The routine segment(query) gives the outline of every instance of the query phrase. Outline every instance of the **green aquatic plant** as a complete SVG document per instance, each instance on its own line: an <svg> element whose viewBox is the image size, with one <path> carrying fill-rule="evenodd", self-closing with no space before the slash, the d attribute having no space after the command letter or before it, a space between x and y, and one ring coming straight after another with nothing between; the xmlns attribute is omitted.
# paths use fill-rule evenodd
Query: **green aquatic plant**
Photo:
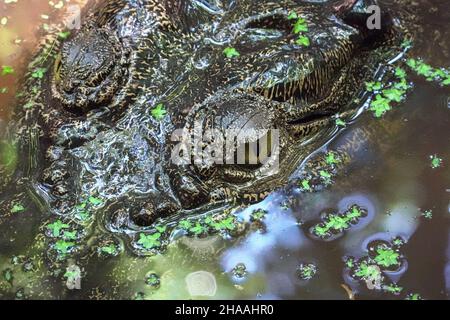
<svg viewBox="0 0 450 320"><path fill-rule="evenodd" d="M429 220L433 218L433 215L432 210L426 210L425 212L421 213L421 217L422 215L425 219L429 219Z"/></svg>
<svg viewBox="0 0 450 320"><path fill-rule="evenodd" d="M367 91L373 92L378 91L380 91L383 87L382 83L377 81L378 82L366 82L366 87Z"/></svg>
<svg viewBox="0 0 450 320"><path fill-rule="evenodd" d="M334 151L329 151L326 155L325 160L328 165L334 165L339 163L340 161L340 160L336 158L336 153L332 152Z"/></svg>
<svg viewBox="0 0 450 320"><path fill-rule="evenodd" d="M14 203L11 209L11 213L19 213L25 211L25 207L20 203Z"/></svg>
<svg viewBox="0 0 450 320"><path fill-rule="evenodd" d="M288 20L298 19L299 18L297 13L294 11L290 11L292 12L289 12L287 19L288 17Z"/></svg>
<svg viewBox="0 0 450 320"><path fill-rule="evenodd" d="M3 65L1 69L1 75L4 76L14 74L14 72L15 72L13 67L12 66L4 65Z"/></svg>
<svg viewBox="0 0 450 320"><path fill-rule="evenodd" d="M149 235L142 233L140 233L139 237L140 237L138 241L137 242L142 248L147 249L152 249L157 248L161 246L160 237L161 239L161 233L154 233Z"/></svg>
<svg viewBox="0 0 450 320"><path fill-rule="evenodd" d="M356 280L365 281L369 289L383 290L384 292L396 295L400 294L403 289L396 284L391 282L384 272L398 270L402 264L401 259L402 256L399 250L406 242L398 236L390 241L378 240L371 241L367 246L368 254L358 259L351 257L343 258L346 263L346 267L350 269L350 276Z"/></svg>
<svg viewBox="0 0 450 320"><path fill-rule="evenodd" d="M100 199L96 197L90 196L88 200L90 204L94 205L95 206L99 206L103 204L103 201Z"/></svg>
<svg viewBox="0 0 450 320"><path fill-rule="evenodd" d="M381 117L387 112L391 110L390 101L390 100L384 97L383 97L379 94L375 95L375 100L372 101L370 105L370 110L374 112L375 117L379 118Z"/></svg>
<svg viewBox="0 0 450 320"><path fill-rule="evenodd" d="M380 118L389 111L392 110L392 103L399 103L405 99L407 91L410 87L406 79L407 74L405 70L400 67L396 67L393 71L395 80L387 84L384 84L378 81L366 82L366 90L374 94L376 96L372 100L370 104L369 110L373 111L375 117Z"/></svg>
<svg viewBox="0 0 450 320"><path fill-rule="evenodd" d="M405 300L423 300L423 299L420 294L416 293L410 293L406 296Z"/></svg>
<svg viewBox="0 0 450 320"><path fill-rule="evenodd" d="M400 264L399 259L400 255L397 252L390 248L378 248L376 252L377 252L377 254L374 259L374 260L378 265L386 267L389 267Z"/></svg>
<svg viewBox="0 0 450 320"><path fill-rule="evenodd" d="M257 209L251 213L250 220L253 221L262 221L266 216L268 212L265 210L261 209Z"/></svg>
<svg viewBox="0 0 450 320"><path fill-rule="evenodd" d="M303 179L300 183L301 188L305 191L311 191L312 189L310 185L310 180L306 179Z"/></svg>
<svg viewBox="0 0 450 320"><path fill-rule="evenodd" d="M75 245L75 243L73 242L62 240L58 240L54 245L55 250L56 250L59 255L60 258L63 258Z"/></svg>
<svg viewBox="0 0 450 320"><path fill-rule="evenodd" d="M298 268L297 266L297 271L298 277L302 280L310 280L313 278L314 278L317 273L317 266L311 263L306 263L308 264L301 264Z"/></svg>
<svg viewBox="0 0 450 320"><path fill-rule="evenodd" d="M344 121L340 118L336 118L335 123L337 126L344 127L347 125L345 121Z"/></svg>
<svg viewBox="0 0 450 320"><path fill-rule="evenodd" d="M232 270L232 274L237 278L244 278L248 273L246 265L243 263L238 263Z"/></svg>
<svg viewBox="0 0 450 320"><path fill-rule="evenodd" d="M45 68L38 68L34 70L31 75L33 78L42 79L47 71L47 69Z"/></svg>
<svg viewBox="0 0 450 320"><path fill-rule="evenodd" d="M294 42L298 45L304 46L306 47L310 46L310 41L308 37L303 35L302 35Z"/></svg>
<svg viewBox="0 0 450 320"><path fill-rule="evenodd" d="M145 282L146 284L154 289L158 289L160 287L161 281L159 276L155 273L149 273L145 278Z"/></svg>
<svg viewBox="0 0 450 320"><path fill-rule="evenodd" d="M60 32L58 33L58 37L62 40L64 40L68 38L70 36L71 32L70 31L66 31L64 32Z"/></svg>
<svg viewBox="0 0 450 320"><path fill-rule="evenodd" d="M308 32L309 28L306 20L298 15L296 12L290 12L288 16L289 21L290 20L296 20L293 26L293 28L292 32L296 35L298 35L298 37L295 42L298 45L308 47L310 46L310 39L303 33Z"/></svg>
<svg viewBox="0 0 450 320"><path fill-rule="evenodd" d="M366 215L366 211L358 206L354 205L355 206L350 207L347 211L342 214L330 214L325 217L323 222L316 224L312 229L312 233L318 237L324 239L328 239L334 234L342 233L350 228L351 224L356 223L364 216Z"/></svg>
<svg viewBox="0 0 450 320"><path fill-rule="evenodd" d="M366 261L362 261L361 263L357 264L357 267L355 272L354 275L359 278L366 281L373 281L380 280L382 276L381 270L378 266L366 263L368 262Z"/></svg>
<svg viewBox="0 0 450 320"><path fill-rule="evenodd" d="M186 230L190 230L188 229L192 228L192 224L191 221L190 221L186 219L187 220L181 220L178 225L181 229Z"/></svg>
<svg viewBox="0 0 450 320"><path fill-rule="evenodd" d="M440 158L435 154L436 155L432 155L430 156L431 162L431 168L435 169L441 167L443 162L442 158Z"/></svg>
<svg viewBox="0 0 450 320"><path fill-rule="evenodd" d="M64 223L60 220L56 220L56 221L48 225L47 224L47 229L49 229L54 237L58 237L61 235L61 231L70 227L68 224Z"/></svg>
<svg viewBox="0 0 450 320"><path fill-rule="evenodd" d="M230 59L241 56L240 55L240 54L235 48L231 47L228 47L223 50L224 55L229 59Z"/></svg>
<svg viewBox="0 0 450 320"><path fill-rule="evenodd" d="M333 183L331 181L332 176L328 171L324 170L320 170L319 173L321 178L326 185Z"/></svg>
<svg viewBox="0 0 450 320"><path fill-rule="evenodd" d="M77 232L75 231L64 231L62 235L62 238L65 240L76 240L77 238Z"/></svg>
<svg viewBox="0 0 450 320"><path fill-rule="evenodd" d="M154 119L158 121L160 121L164 119L167 113L167 112L163 104L161 103L159 103L151 110L151 114Z"/></svg>
<svg viewBox="0 0 450 320"><path fill-rule="evenodd" d="M409 67L419 75L424 76L427 81L434 81L439 83L440 85L445 86L450 85L450 71L444 68L435 68L421 61L423 60L410 58L406 63Z"/></svg>
<svg viewBox="0 0 450 320"><path fill-rule="evenodd" d="M109 244L111 245L100 247L99 250L100 252L105 254L110 255L112 256L117 255L118 251L115 245L113 244Z"/></svg>
<svg viewBox="0 0 450 320"><path fill-rule="evenodd" d="M199 222L197 221L195 225L188 230L195 235L201 235L207 233L208 229L207 227L203 225Z"/></svg>
<svg viewBox="0 0 450 320"><path fill-rule="evenodd" d="M235 223L234 222L234 217L229 217L227 218L214 223L211 225L214 229L218 231L225 230L229 230L231 231L235 229L236 227Z"/></svg>
<svg viewBox="0 0 450 320"><path fill-rule="evenodd" d="M397 295L401 293L403 290L403 288L394 283L391 284L383 285L382 289L387 292L393 294Z"/></svg>

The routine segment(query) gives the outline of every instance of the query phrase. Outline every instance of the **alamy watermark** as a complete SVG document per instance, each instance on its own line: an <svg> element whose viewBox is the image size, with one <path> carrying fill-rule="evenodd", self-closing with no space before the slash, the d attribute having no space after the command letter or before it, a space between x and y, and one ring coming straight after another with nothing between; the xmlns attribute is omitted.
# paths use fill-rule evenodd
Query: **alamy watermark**
<svg viewBox="0 0 450 320"><path fill-rule="evenodd" d="M375 29L380 30L381 28L381 8L376 5L372 5L367 8L367 12L372 15L370 15L367 20L367 27L370 31Z"/></svg>

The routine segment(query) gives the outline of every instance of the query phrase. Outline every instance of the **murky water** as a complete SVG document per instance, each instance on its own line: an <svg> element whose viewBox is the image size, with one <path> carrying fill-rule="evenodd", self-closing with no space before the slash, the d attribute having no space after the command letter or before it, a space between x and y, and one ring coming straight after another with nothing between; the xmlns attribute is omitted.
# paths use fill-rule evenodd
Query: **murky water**
<svg viewBox="0 0 450 320"><path fill-rule="evenodd" d="M0 298L115 298L180 299L184 298L245 299L362 299L369 298L398 299L422 297L426 299L446 299L450 291L450 91L420 77L413 77L414 87L405 100L379 120L367 111L332 139L318 154L352 145L352 164L334 178L333 183L317 192L303 192L296 186L275 192L259 204L235 211L240 219L248 222L254 210L263 209L266 213L262 223L248 223L248 231L236 238L223 238L218 235L203 238L181 237L172 243L163 254L151 257L137 257L127 249L115 257L96 256L94 251L89 251L81 258L69 259L57 268L49 269L39 255L45 248L45 241L39 234L41 226L50 217L35 211L27 211L0 218ZM10 4L0 3L0 18L8 17L7 23L0 27L0 65L11 65L17 72L0 78L0 88L7 87L9 92L0 95L0 126L4 125L13 102L15 81L21 74L24 64L39 35L42 23L50 23L44 15L57 18L59 9L54 9L44 0L20 1ZM338 232L327 238L316 237L312 230L327 219L326 212L345 214L354 205L367 212ZM414 55L437 67L450 67L440 48L422 39L422 45L414 50ZM449 21L439 21L433 16L425 35L443 33ZM80 289L70 290L70 272L81 274ZM374 260L370 264L376 271L362 274L364 261L371 255ZM433 167L433 156L443 160ZM384 249L385 256L372 255ZM103 238L98 233L91 241ZM32 2L34 6L31 14L28 6Z"/></svg>

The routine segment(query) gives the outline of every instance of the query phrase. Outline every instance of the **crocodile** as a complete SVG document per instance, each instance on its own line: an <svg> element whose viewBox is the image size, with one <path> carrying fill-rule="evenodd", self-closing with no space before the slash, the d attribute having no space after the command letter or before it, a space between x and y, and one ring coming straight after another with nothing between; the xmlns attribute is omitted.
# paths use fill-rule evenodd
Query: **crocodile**
<svg viewBox="0 0 450 320"><path fill-rule="evenodd" d="M47 227L57 219L72 224L86 225L85 219L94 220L99 228L87 239L88 230L76 231L88 248L73 261L68 261L68 266L87 266L86 260L93 257L92 250L107 248L110 252L123 250L123 242L111 249L117 238L110 233L138 234L191 216L242 204L258 202L274 190L287 184L295 171L311 153L325 144L339 131L336 119L354 119L359 115L366 82L382 73L386 64L401 51L400 44L409 33L406 26L417 24L414 4L407 8L398 0L381 9L381 29L368 29L367 20L372 14L369 7L378 3L372 0L306 1L233 1L129 0L91 1L83 8L81 29L71 31L70 36L50 35L30 64L8 134L18 148L19 163L12 174L0 176L0 226L14 203L22 203L28 210L42 213L35 240L24 250L39 270L49 258L60 269L67 265L51 255L55 239ZM218 135L230 129L251 132L242 145L261 138L252 128L267 133L274 129L279 131L278 173L266 175L263 164L174 163L172 157L181 141L172 138L176 131L188 136L216 128ZM222 245L220 237L183 239L181 244L203 255L214 256L217 248ZM375 125L368 131L354 133L340 150L351 154L366 140L373 140L380 135L380 127ZM119 289L121 277L137 276L146 269L148 260L133 256L119 266L127 272L117 276ZM87 198L94 204L90 217L80 216L78 210L86 205ZM29 286L42 289L48 274L43 272ZM1 239L6 249L10 245L7 230ZM394 136L397 129L388 125L385 135ZM250 158L251 148L245 147L245 158ZM93 290L92 296L103 298L103 294ZM441 50L444 62L449 51ZM50 238L51 246L44 244ZM257 148L256 158L261 158Z"/></svg>
<svg viewBox="0 0 450 320"><path fill-rule="evenodd" d="M45 209L59 215L69 215L82 200L94 195L104 200L101 210L108 225L121 230L134 230L151 226L157 221L175 221L182 216L224 207L232 203L252 203L262 200L273 190L286 184L293 171L305 157L324 143L336 129L335 116L351 117L357 113L357 106L352 101L385 62L400 33L389 13L382 9L379 28L369 28L367 22L372 13L368 9L375 1L346 1L345 5L304 1L116 1L90 1L83 10L81 29L73 31L67 39L54 39L51 54L42 59L42 51L33 62L30 72L38 67L46 71L42 78L30 77L23 84L23 95L13 122L21 156L26 159L13 178L31 191ZM223 163L194 159L195 154L217 145L228 132L244 133L234 141L236 148ZM197 147L183 149L184 143L174 138L174 132L180 132L184 142L195 134L204 135ZM266 150L250 145L258 140L267 142ZM237 165L235 159L239 149L245 159ZM277 172L266 170L277 161ZM300 38L307 39L307 44L299 42ZM185 161L174 161L174 155ZM258 161L249 164L251 156Z"/></svg>

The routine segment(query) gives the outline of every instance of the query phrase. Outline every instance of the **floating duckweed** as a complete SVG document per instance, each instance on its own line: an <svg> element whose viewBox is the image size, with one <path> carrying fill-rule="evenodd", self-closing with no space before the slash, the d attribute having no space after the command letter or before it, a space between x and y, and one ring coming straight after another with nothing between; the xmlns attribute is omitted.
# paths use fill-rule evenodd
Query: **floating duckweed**
<svg viewBox="0 0 450 320"><path fill-rule="evenodd" d="M382 275L381 271L379 267L373 264L369 264L368 262L364 260L357 264L357 265L354 272L354 276L359 279L362 280L366 281L370 281L374 283L381 282L382 276Z"/></svg>
<svg viewBox="0 0 450 320"><path fill-rule="evenodd" d="M44 75L47 71L47 69L45 68L38 68L34 70L31 75L34 78L41 79L45 76Z"/></svg>
<svg viewBox="0 0 450 320"><path fill-rule="evenodd" d="M100 199L92 196L88 198L89 203L90 203L95 206L99 206L99 205L103 204L103 201Z"/></svg>
<svg viewBox="0 0 450 320"><path fill-rule="evenodd" d="M233 268L232 272L233 276L234 276L239 279L244 278L248 274L246 266L244 263L239 263Z"/></svg>
<svg viewBox="0 0 450 320"><path fill-rule="evenodd" d="M149 273L145 278L145 283L154 289L158 289L159 288L161 283L160 278L156 273Z"/></svg>
<svg viewBox="0 0 450 320"><path fill-rule="evenodd" d="M110 244L110 245L99 247L98 250L100 254L103 254L111 256L116 256L118 253L118 251L115 245L114 244Z"/></svg>
<svg viewBox="0 0 450 320"><path fill-rule="evenodd" d="M19 203L14 203L11 209L11 213L19 213L25 211L25 209L23 205Z"/></svg>
<svg viewBox="0 0 450 320"><path fill-rule="evenodd" d="M350 269L350 274L353 279L364 281L370 290L375 289L384 291L388 293L398 295L403 289L396 284L389 282L389 277L385 276L384 272L398 270L401 266L401 254L399 251L400 247L406 242L398 237L391 240L391 242L378 240L370 242L367 247L368 251L368 255L364 256L357 260L353 257L347 257L343 260L346 261L346 267ZM351 260L351 264L347 262Z"/></svg>
<svg viewBox="0 0 450 320"><path fill-rule="evenodd" d="M425 218L425 219L429 219L429 220L433 218L433 215L432 210L428 210L424 211L422 214L421 212L421 216Z"/></svg>
<svg viewBox="0 0 450 320"><path fill-rule="evenodd" d="M345 257L344 261L345 265L349 268L353 268L355 264L355 261L353 257Z"/></svg>
<svg viewBox="0 0 450 320"><path fill-rule="evenodd" d="M389 293L395 294L396 295L400 294L403 290L403 288L394 283L392 284L385 285L381 288L385 291Z"/></svg>
<svg viewBox="0 0 450 320"><path fill-rule="evenodd" d="M385 85L378 81L374 82L366 82L366 89L375 95L375 98L371 101L369 109L374 112L374 116L378 118L382 117L384 114L392 109L392 102L398 103L404 100L406 96L406 92L410 87L406 80L406 73L404 69L400 67L397 67L393 70L395 77L397 80Z"/></svg>
<svg viewBox="0 0 450 320"><path fill-rule="evenodd" d="M178 227L183 230L187 231L188 235L202 236L219 232L222 233L227 233L235 231L237 229L238 223L236 216L228 214L227 212L223 213L225 214L209 215L203 218L197 219L186 219L182 220L178 223Z"/></svg>
<svg viewBox="0 0 450 320"><path fill-rule="evenodd" d="M423 299L420 294L416 293L410 293L406 296L405 300L423 300Z"/></svg>
<svg viewBox="0 0 450 320"><path fill-rule="evenodd" d="M139 234L139 239L137 242L141 247L148 250L151 249L159 248L161 246L160 237L161 239L161 234L157 232L149 235L142 233Z"/></svg>
<svg viewBox="0 0 450 320"><path fill-rule="evenodd" d="M1 71L1 75L4 76L14 74L14 68L10 66L4 65L3 67L2 65Z"/></svg>
<svg viewBox="0 0 450 320"><path fill-rule="evenodd" d="M366 210L363 209L356 205L350 207L345 213L341 214L328 214L324 219L324 221L316 225L312 229L312 233L316 236L320 238L325 240L330 238L334 235L341 233L349 229L352 224L358 223L361 218L366 216L367 214Z"/></svg>
<svg viewBox="0 0 450 320"><path fill-rule="evenodd" d="M267 211L262 209L258 209L258 210L253 211L250 217L250 221L262 221L264 219L268 212Z"/></svg>
<svg viewBox="0 0 450 320"><path fill-rule="evenodd" d="M240 55L240 54L235 48L231 47L228 47L223 50L224 55L229 59L230 59L241 56Z"/></svg>
<svg viewBox="0 0 450 320"><path fill-rule="evenodd" d="M178 225L181 229L186 230L190 230L188 229L192 228L192 224L191 221L187 220L181 220Z"/></svg>
<svg viewBox="0 0 450 320"><path fill-rule="evenodd" d="M188 231L195 235L201 235L207 233L208 230L206 226L202 225L200 222L196 222L196 224L192 227Z"/></svg>
<svg viewBox="0 0 450 320"><path fill-rule="evenodd" d="M374 260L377 264L381 266L386 267L396 266L400 264L399 259L400 255L395 250L388 247L378 247L376 250L376 255L374 259Z"/></svg>
<svg viewBox="0 0 450 320"><path fill-rule="evenodd" d="M64 32L60 32L58 33L58 37L63 40L67 39L70 35L71 34L70 31L66 31Z"/></svg>
<svg viewBox="0 0 450 320"><path fill-rule="evenodd" d="M50 230L53 237L59 237L63 229L66 229L70 227L68 224L64 223L60 220L58 220L54 222L48 225L47 224L47 229L49 229Z"/></svg>
<svg viewBox="0 0 450 320"><path fill-rule="evenodd" d="M312 189L310 185L310 180L306 179L303 179L300 183L301 188L305 191L311 191Z"/></svg>
<svg viewBox="0 0 450 320"><path fill-rule="evenodd" d="M297 273L300 279L303 280L311 280L317 273L317 266L311 263L306 263L308 264L300 264L300 265L297 269Z"/></svg>
<svg viewBox="0 0 450 320"><path fill-rule="evenodd" d="M304 46L306 47L310 46L310 41L308 37L301 35L303 36L301 36L294 42L298 45Z"/></svg>
<svg viewBox="0 0 450 320"><path fill-rule="evenodd" d="M407 59L407 65L419 75L426 77L426 81L434 81L439 83L440 85L445 86L450 85L450 71L444 68L434 68L420 60L412 59Z"/></svg>
<svg viewBox="0 0 450 320"><path fill-rule="evenodd" d="M442 166L443 160L436 155L432 155L431 157L430 155L431 163L431 168L435 169L440 167Z"/></svg>
<svg viewBox="0 0 450 320"><path fill-rule="evenodd" d="M66 254L70 252L73 248L75 245L75 243L73 242L62 240L58 240L54 245L54 249L56 250L60 257L60 258L64 258Z"/></svg>
<svg viewBox="0 0 450 320"><path fill-rule="evenodd" d="M332 165L338 164L340 161L340 160L336 158L336 153L332 151L331 151L327 153L326 156L325 160L327 164Z"/></svg>
<svg viewBox="0 0 450 320"><path fill-rule="evenodd" d="M159 103L151 110L151 114L154 119L158 121L160 121L164 119L167 113L167 112L163 104L161 103Z"/></svg>
<svg viewBox="0 0 450 320"><path fill-rule="evenodd" d="M344 121L340 118L336 118L335 123L337 126L344 127L347 125L345 121Z"/></svg>
<svg viewBox="0 0 450 320"><path fill-rule="evenodd" d="M307 30L309 30L307 22L304 18L299 17L297 13L295 12L291 12L288 17L289 20L293 20L295 19L296 21L293 26L293 30L292 32L298 36L297 40L294 42L298 45L308 47L310 46L310 39L302 33L309 31Z"/></svg>

